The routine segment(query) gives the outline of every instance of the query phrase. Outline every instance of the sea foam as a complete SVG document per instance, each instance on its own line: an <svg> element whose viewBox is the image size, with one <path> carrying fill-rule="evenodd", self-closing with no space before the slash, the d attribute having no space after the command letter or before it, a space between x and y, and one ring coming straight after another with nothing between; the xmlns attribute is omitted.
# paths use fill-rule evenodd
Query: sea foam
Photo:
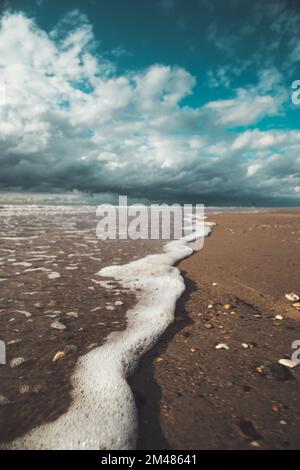
<svg viewBox="0 0 300 470"><path fill-rule="evenodd" d="M160 254L150 255L122 266L115 265L104 268L98 273L100 276L113 278L126 288L137 292L138 302L135 307L127 312L128 325L125 331L111 334L104 345L79 358L75 372L72 378L72 403L68 411L53 422L44 424L1 448L18 449L116 449L122 450L135 448L138 430L137 410L133 395L126 379L134 370L140 357L154 345L165 330L173 322L176 302L185 289L184 281L178 268L173 266L179 261L192 254L193 250L187 243L210 234L213 223L204 223L204 229L179 240L171 241L164 246L164 252Z"/></svg>

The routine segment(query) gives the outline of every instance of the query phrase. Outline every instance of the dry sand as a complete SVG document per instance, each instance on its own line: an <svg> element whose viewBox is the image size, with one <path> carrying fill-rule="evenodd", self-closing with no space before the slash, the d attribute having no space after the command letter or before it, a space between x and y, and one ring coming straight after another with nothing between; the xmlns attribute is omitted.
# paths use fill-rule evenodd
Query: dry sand
<svg viewBox="0 0 300 470"><path fill-rule="evenodd" d="M244 214L222 214L210 216L217 224L211 236L205 240L204 248L179 264L186 281L187 289L183 297L179 300L176 311L176 320L153 350L142 359L139 369L130 380L139 408L140 432L139 447L143 449L291 449L300 448L300 366L290 369L278 365L279 358L290 358L293 351L291 345L294 340L300 339L300 314L285 297L286 292L299 292L300 252L300 214L296 212ZM218 343L226 343L229 349L215 349ZM282 315L282 320L275 319L275 315Z"/></svg>

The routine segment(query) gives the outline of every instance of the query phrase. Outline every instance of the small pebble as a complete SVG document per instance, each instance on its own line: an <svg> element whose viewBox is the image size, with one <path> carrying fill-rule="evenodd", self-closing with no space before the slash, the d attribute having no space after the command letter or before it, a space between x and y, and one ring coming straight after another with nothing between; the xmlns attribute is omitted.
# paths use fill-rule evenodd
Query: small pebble
<svg viewBox="0 0 300 470"><path fill-rule="evenodd" d="M259 448L260 446L259 442L257 441L252 441L250 444L252 447Z"/></svg>
<svg viewBox="0 0 300 470"><path fill-rule="evenodd" d="M257 442L257 440L261 439L261 435L260 434L256 429L251 421L251 420L242 417L239 422L239 427L241 432L245 437L249 439L253 439L254 440L250 442Z"/></svg>
<svg viewBox="0 0 300 470"><path fill-rule="evenodd" d="M289 368L283 365L282 364L269 362L269 363L264 366L263 369L263 375L267 377L268 378L274 379L278 381L285 381L294 379L294 378L289 369Z"/></svg>
<svg viewBox="0 0 300 470"><path fill-rule="evenodd" d="M279 320L283 320L283 316L279 315L277 315L276 314L275 319Z"/></svg>
<svg viewBox="0 0 300 470"><path fill-rule="evenodd" d="M65 354L73 353L77 352L77 348L78 349L76 345L75 345L69 344L71 345L66 345L64 349Z"/></svg>
<svg viewBox="0 0 300 470"><path fill-rule="evenodd" d="M272 406L272 410L274 413L278 413L280 410L281 412L282 406L278 403L273 403Z"/></svg>

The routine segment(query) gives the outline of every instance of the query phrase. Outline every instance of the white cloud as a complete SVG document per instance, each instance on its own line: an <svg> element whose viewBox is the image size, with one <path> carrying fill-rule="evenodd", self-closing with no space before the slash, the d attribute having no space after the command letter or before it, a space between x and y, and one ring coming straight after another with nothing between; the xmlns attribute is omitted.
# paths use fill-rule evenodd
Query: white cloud
<svg viewBox="0 0 300 470"><path fill-rule="evenodd" d="M255 174L260 168L261 167L260 164L256 163L257 164L250 164L248 167L247 172L247 176L251 176L255 175Z"/></svg>
<svg viewBox="0 0 300 470"><path fill-rule="evenodd" d="M277 147L285 148L290 147L295 145L300 146L300 131L266 131L252 130L250 131L246 131L238 136L232 143L232 150L240 150L249 149L260 150L272 148Z"/></svg>
<svg viewBox="0 0 300 470"><path fill-rule="evenodd" d="M267 116L272 116L277 114L279 110L278 102L274 97L267 95L259 95L242 89L238 90L236 98L211 102L206 105L206 109L211 110L216 115L217 121L220 125L230 126L229 127L250 125Z"/></svg>
<svg viewBox="0 0 300 470"><path fill-rule="evenodd" d="M232 99L211 102L199 108L183 107L182 100L193 92L195 78L183 68L156 64L139 71L117 75L115 64L96 54L93 31L85 16L75 11L67 15L57 27L48 34L40 29L33 21L22 14L8 13L2 17L0 28L0 79L6 89L6 102L0 109L0 184L4 189L61 190L108 191L156 197L178 195L183 197L206 196L217 199L235 198L244 201L256 194L261 198L284 197L298 197L295 188L300 187L299 162L300 133L296 131L274 131L262 132L258 129L242 133L228 132L223 127L254 124L261 118L279 113L281 109L282 97L280 78L275 72L261 72L256 86L237 91ZM277 155L279 146L285 156ZM290 181L283 191L283 181Z"/></svg>

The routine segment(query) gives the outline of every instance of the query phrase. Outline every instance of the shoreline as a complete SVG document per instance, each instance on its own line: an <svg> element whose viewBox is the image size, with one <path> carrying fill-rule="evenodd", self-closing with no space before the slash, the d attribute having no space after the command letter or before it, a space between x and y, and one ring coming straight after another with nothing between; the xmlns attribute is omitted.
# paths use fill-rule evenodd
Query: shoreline
<svg viewBox="0 0 300 470"><path fill-rule="evenodd" d="M135 419L136 405L139 413L140 428L138 432L138 448L153 449L214 448L242 448L246 448L250 445L261 447L261 433L257 431L252 422L247 418L242 417L234 419L234 426L245 428L247 432L252 432L252 441L247 435L246 442L241 443L235 435L235 429L224 420L218 423L219 428L223 426L223 431L226 435L231 436L232 442L227 442L216 439L212 446L203 440L185 439L189 431L199 433L199 427L197 423L201 421L201 414L206 412L206 407L202 404L198 411L199 404L194 405L195 397L186 397L186 393L182 390L177 390L177 384L180 380L181 371L186 369L188 373L183 379L191 390L195 388L199 375L189 384L189 380L195 371L203 377L207 371L201 370L201 361L210 355L214 356L214 350L204 352L204 358L198 357L202 355L201 344L204 332L207 337L205 347L212 347L213 334L217 332L217 327L224 329L223 325L219 324L223 314L233 313L232 319L237 317L241 319L249 315L258 322L257 316L262 326L262 310L267 309L268 318L274 318L274 311L287 307L287 303L281 299L274 302L271 291L262 293L255 285L251 286L242 282L243 278L240 272L237 280L230 279L231 288L226 287L226 282L222 287L223 277L219 283L220 271L206 269L199 272L199 259L208 256L205 263L208 267L212 255L211 251L207 255L206 243L214 245L213 265L229 262L236 267L237 260L233 259L231 252L227 254L228 260L224 260L224 245L218 234L219 230L223 231L222 236L226 238L226 243L243 249L243 261L247 258L247 262L251 262L251 256L245 257L245 240L240 240L241 233L236 239L236 229L231 227L230 223L234 220L242 220L242 232L246 232L243 225L251 219L256 221L250 231L256 235L255 226L259 226L259 230L267 230L268 224L261 222L269 218L287 220L296 218L296 232L300 234L299 213L247 213L246 214L234 213L213 214L209 216L217 221L217 226L213 231L212 236L205 240L204 248L198 252L192 253L190 248L183 244L185 254L170 254L167 248L168 244L164 244L164 254L149 255L136 261L120 266L113 266L102 269L98 274L114 278L129 294L137 288L136 293L142 288L143 282L149 281L149 273L145 272L143 277L141 273L151 265L151 271L154 265L161 268L151 273L148 296L148 300L154 299L155 295L154 290L160 289L160 276L164 273L160 271L166 261L174 266L171 271L184 278L185 290L182 296L177 301L175 313L175 322L168 327L160 337L161 331L155 335L156 339L152 342L148 332L144 337L143 342L146 342L138 354L141 358L137 369L131 377L124 378L130 374L131 369L135 367L138 357L126 358L126 347L119 359L120 364L125 360L125 369L129 366L129 371L121 373L120 378L123 384L127 402L131 412L126 404L124 409L129 421L124 417L124 413L120 412L125 404L115 399L117 405L108 421L116 419L120 425L119 429L123 429L122 443L118 439L119 433L114 432L118 426L110 424L110 446L115 449L133 448L136 431ZM102 346L96 348L87 355L80 357L72 381L76 386L75 394L69 410L58 419L57 426L55 422L41 425L44 430L35 427L32 433L32 437L27 440L27 434L19 439L21 445L16 443L17 447L12 443L8 448L24 448L40 448L39 440L43 442L42 446L49 448L57 448L56 440L51 441L54 434L61 433L63 428L71 426L68 414L74 407L74 397L85 393L86 385L90 388L95 378L98 384L96 387L99 398L94 397L90 402L87 395L83 401L83 405L86 401L90 408L94 408L96 403L100 403L104 396L111 397L113 393L108 382L104 387L108 387L105 393L101 395L101 386L103 392L103 384L98 376L94 377L99 359L109 359L108 364L116 361L109 352L109 348L114 346L109 337L107 342ZM135 312L145 313L150 305L141 305L139 300L136 306L126 312L126 320L129 324L123 333L119 333L122 342L123 335L126 344L128 334L130 337L130 321L140 329L140 325L134 319ZM101 435L101 429L96 422L91 425L87 422L87 427L91 428L84 437L84 448L99 448L99 440L88 442L95 433ZM212 414L207 425L206 434L212 434L212 426L217 417ZM288 309L287 313L291 321L298 318L298 312ZM229 301L233 312L221 312L222 306ZM195 312L195 295L201 304L201 309L207 312ZM166 360L171 346L178 359ZM169 421L175 411L177 415L175 420L180 419L180 425ZM256 351L255 341L253 338L246 347ZM184 436L178 436L177 430L183 422ZM111 383L118 382L117 374L110 373ZM162 297L161 302L156 302L156 308L159 312L164 301ZM195 410L198 416L196 421L189 417L189 412L193 415ZM244 393L250 393L251 386L245 385ZM74 429L75 437L81 435L83 431ZM297 291L297 279L294 284L290 290ZM235 384L229 380L231 391L235 389ZM223 335L232 327L226 326L226 330L219 331ZM292 325L285 322L286 326L292 330L296 328ZM141 286L136 281L135 276L140 276ZM278 286L273 286L274 278L270 285L277 292ZM208 302L215 304L207 311ZM153 305L148 313L153 318ZM205 392L198 395L205 401ZM147 258L151 264L142 265ZM100 421L106 420L107 412L102 417ZM214 407L214 399L211 399L210 407ZM103 434L102 441L107 442L107 437ZM143 355L143 351L148 350L151 346L150 352ZM122 422L116 417L122 413ZM111 370L119 367L111 364ZM60 429L60 422L64 422L64 426ZM210 300L214 297L218 299L217 302ZM273 238L268 237L268 245ZM277 331L280 322L275 324ZM168 381L173 384L170 390ZM186 402L180 403L183 396ZM79 414L74 422L80 420ZM155 283L151 285L151 276ZM107 410L109 407L109 400L107 399ZM243 325L238 325L239 332ZM157 343L153 348L151 342ZM214 381L210 376L209 383ZM175 300L171 300L170 308ZM128 269L132 264L134 269ZM288 272L287 280L291 278ZM147 384L145 397L145 382ZM239 355L241 351L234 351ZM274 255L274 246L271 251ZM184 358L187 352L189 357ZM171 243L175 246L177 241ZM173 315L172 308L169 313ZM131 391L132 389L134 396L134 401ZM74 447L79 448L80 443ZM240 424L235 424L238 419ZM129 317L133 312L133 318ZM223 381L228 379L221 377ZM94 415L91 421L95 421ZM162 370L163 376L159 375ZM219 356L214 357L222 357L218 351ZM79 402L82 403L82 396ZM166 270L165 275L169 275ZM218 282L213 282L216 278ZM88 355L92 360L88 360ZM81 376L85 376L84 381ZM128 346L130 351L130 342Z"/></svg>
<svg viewBox="0 0 300 470"><path fill-rule="evenodd" d="M1 338L6 344L6 365L0 365L0 441L5 448L16 439L60 418L71 406L73 389L71 379L75 374L78 360L104 344L111 333L125 330L127 325L126 312L136 304L138 295L125 289L117 283L102 280L97 274L100 268L112 263L128 262L148 252L154 253L160 250L161 242L146 243L138 241L132 244L127 241L99 242L95 236L96 219L92 213L63 211L51 213L51 218L47 211L37 214L29 208L23 213L22 208L18 208L8 216L0 217L1 246L0 253L1 309L0 322Z"/></svg>
<svg viewBox="0 0 300 470"><path fill-rule="evenodd" d="M300 261L299 249L300 237L300 214L296 211L287 213L231 214L211 215L217 223L211 236L206 239L203 250L180 262L179 267L186 281L186 290L177 304L175 322L169 327L156 346L142 358L138 369L129 380L139 407L140 434L138 444L138 449L246 449L251 448L276 449L300 447L300 408L298 404L300 368L289 369L278 364L279 358L290 358L292 341L300 338L300 314L285 297L286 292L299 292L298 276ZM225 343L230 348L216 350L215 345ZM277 315L283 316L282 320L275 319ZM224 305L230 305L230 310L225 309ZM262 367L262 373L256 372Z"/></svg>
<svg viewBox="0 0 300 470"><path fill-rule="evenodd" d="M123 333L111 334L104 345L79 358L72 379L72 401L67 411L55 420L47 423L43 423L15 440L9 442L4 448L15 449L64 449L99 449L103 448L118 449L134 449L137 430L136 407L131 390L126 380L140 357L155 344L166 328L173 320L176 301L184 290L183 280L179 270L174 265L180 260L192 254L193 250L188 246L188 242L196 240L200 234L196 233L164 244L162 253L149 255L127 264L109 266L100 270L97 274L114 280L129 292L141 290L137 305L126 313L127 327ZM205 231L200 233L202 237L211 232L210 224L205 224ZM166 284L172 286L167 297L162 286ZM67 431L68 441L64 442Z"/></svg>

